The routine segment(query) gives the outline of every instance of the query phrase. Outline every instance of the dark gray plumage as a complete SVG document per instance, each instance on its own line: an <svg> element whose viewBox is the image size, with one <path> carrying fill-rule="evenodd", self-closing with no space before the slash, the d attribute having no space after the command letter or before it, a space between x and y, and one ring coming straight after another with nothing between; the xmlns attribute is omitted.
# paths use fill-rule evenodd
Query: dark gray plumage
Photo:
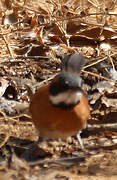
<svg viewBox="0 0 117 180"><path fill-rule="evenodd" d="M85 64L86 62L84 56L81 54L72 54L65 56L62 61L61 64L61 69L64 71L72 72L76 73L80 73L80 72Z"/></svg>

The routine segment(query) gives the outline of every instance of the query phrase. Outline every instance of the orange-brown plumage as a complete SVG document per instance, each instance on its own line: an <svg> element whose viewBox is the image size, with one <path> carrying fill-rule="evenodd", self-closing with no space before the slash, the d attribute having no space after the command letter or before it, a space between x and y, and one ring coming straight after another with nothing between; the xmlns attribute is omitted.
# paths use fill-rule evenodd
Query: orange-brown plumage
<svg viewBox="0 0 117 180"><path fill-rule="evenodd" d="M90 108L87 100L84 94L79 104L70 109L63 109L56 107L54 107L51 103L49 99L49 85L45 85L47 86L42 87L33 95L30 106L30 111L32 115L32 119L37 129L39 129L40 135L41 136L45 138L64 138L75 134L86 126L87 120L90 114Z"/></svg>

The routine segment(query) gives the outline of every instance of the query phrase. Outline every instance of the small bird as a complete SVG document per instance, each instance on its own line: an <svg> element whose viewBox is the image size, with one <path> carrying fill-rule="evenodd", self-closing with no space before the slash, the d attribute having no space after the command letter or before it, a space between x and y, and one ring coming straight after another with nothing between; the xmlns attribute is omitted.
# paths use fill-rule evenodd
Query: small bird
<svg viewBox="0 0 117 180"><path fill-rule="evenodd" d="M77 137L80 144L83 149L83 144L80 137L80 132L84 127L85 129L90 113L90 107L88 103L88 101L81 87L82 83L82 79L81 78L77 73L79 73L85 63L85 60L83 56L78 54L74 54L66 57L65 58L62 65L62 70L60 74L56 75L52 82L40 88L32 97L29 108L32 116L32 120L39 132L39 137L45 138L45 139L49 138L50 139L59 138L64 139L70 136L77 134ZM71 71L68 71L70 67ZM76 65L73 64L75 63ZM75 68L77 67L78 69Z"/></svg>

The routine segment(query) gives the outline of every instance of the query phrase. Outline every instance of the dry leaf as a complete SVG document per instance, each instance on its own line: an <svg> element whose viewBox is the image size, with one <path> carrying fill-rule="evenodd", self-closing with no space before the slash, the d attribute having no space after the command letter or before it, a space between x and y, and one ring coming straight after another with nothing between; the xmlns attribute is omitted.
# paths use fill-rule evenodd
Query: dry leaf
<svg viewBox="0 0 117 180"><path fill-rule="evenodd" d="M115 109L117 108L117 99L112 98L102 97L101 100L103 105L104 103L106 107L111 107Z"/></svg>
<svg viewBox="0 0 117 180"><path fill-rule="evenodd" d="M36 35L41 45L42 44L43 45L44 44L43 41L43 27L40 27L36 29Z"/></svg>
<svg viewBox="0 0 117 180"><path fill-rule="evenodd" d="M5 92L8 86L9 86L8 81L1 77L0 78L0 97L3 96L3 95Z"/></svg>
<svg viewBox="0 0 117 180"><path fill-rule="evenodd" d="M38 16L36 14L32 17L31 22L31 28L37 27L38 25Z"/></svg>
<svg viewBox="0 0 117 180"><path fill-rule="evenodd" d="M72 34L73 36L73 34L81 31L82 30L86 29L88 27L87 24L81 22L81 20L73 20L75 21L71 20L69 22L68 20L66 32L69 34Z"/></svg>

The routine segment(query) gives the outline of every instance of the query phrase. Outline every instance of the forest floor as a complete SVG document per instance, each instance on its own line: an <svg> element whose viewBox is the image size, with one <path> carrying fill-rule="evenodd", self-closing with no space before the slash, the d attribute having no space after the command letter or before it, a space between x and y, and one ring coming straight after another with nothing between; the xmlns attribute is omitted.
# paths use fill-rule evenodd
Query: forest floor
<svg viewBox="0 0 117 180"><path fill-rule="evenodd" d="M117 4L116 0L104 0L106 1L96 0L46 0L1 0L0 3L0 55L0 141L0 180L39 180L43 179L48 180L111 180L117 179L117 82L117 60ZM29 147L38 139L38 135L30 116L28 109L30 101L30 97L26 84L34 92L40 87L50 82L56 74L60 72L61 60L64 56L71 53L82 53L86 58L87 62L81 73L83 81L83 90L87 93L87 97L91 108L91 117L89 118L87 127L81 134L85 148L82 150L78 143L76 137L70 137L64 141L60 140L48 140L35 147L35 151L31 153L28 161L26 157Z"/></svg>

